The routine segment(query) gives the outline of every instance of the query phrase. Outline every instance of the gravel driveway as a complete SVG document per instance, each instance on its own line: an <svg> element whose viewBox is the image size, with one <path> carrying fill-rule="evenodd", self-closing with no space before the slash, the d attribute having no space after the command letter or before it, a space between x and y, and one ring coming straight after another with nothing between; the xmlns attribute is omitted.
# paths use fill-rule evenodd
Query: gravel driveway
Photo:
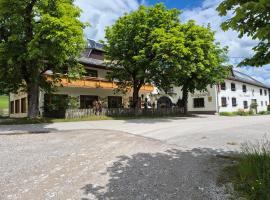
<svg viewBox="0 0 270 200"><path fill-rule="evenodd" d="M172 144L180 146L186 149L203 148L221 149L227 151L234 151L239 149L241 143L248 141L252 141L266 137L270 138L270 115L252 116L223 117L210 115L199 115L195 117L186 117L164 118L150 119L128 120L89 121L77 122L46 124L23 125L11 126L0 126L0 135L3 134L31 132L45 132L66 131L75 130L98 129L120 131L155 139L163 141L169 144Z"/></svg>
<svg viewBox="0 0 270 200"><path fill-rule="evenodd" d="M149 199L172 200L176 199L187 200L195 200L228 199L224 187L217 187L216 180L221 167L231 164L230 160L217 155L225 154L208 148L193 149L188 151L173 145L159 141L118 131L94 130L79 130L73 131L34 134L0 135L0 200L10 199L14 200L19 199L32 200L55 199L59 200L66 199L80 199L85 200L95 199L136 200Z"/></svg>

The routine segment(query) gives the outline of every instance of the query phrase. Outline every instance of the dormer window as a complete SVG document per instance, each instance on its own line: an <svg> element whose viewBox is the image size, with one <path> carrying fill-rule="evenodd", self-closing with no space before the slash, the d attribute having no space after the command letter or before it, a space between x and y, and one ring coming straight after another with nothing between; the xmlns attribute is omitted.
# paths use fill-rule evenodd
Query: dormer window
<svg viewBox="0 0 270 200"><path fill-rule="evenodd" d="M85 69L86 71L86 76L91 77L98 77L98 71L96 70L89 69Z"/></svg>
<svg viewBox="0 0 270 200"><path fill-rule="evenodd" d="M93 49L90 53L89 56L89 58L91 58L99 60L104 60L104 53L101 51Z"/></svg>

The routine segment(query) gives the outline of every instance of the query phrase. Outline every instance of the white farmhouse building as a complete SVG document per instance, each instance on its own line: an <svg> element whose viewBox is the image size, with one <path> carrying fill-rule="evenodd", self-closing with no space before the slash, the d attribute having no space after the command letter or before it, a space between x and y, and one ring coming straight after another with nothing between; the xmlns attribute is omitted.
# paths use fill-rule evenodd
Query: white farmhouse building
<svg viewBox="0 0 270 200"><path fill-rule="evenodd" d="M87 109L93 107L93 102L100 100L104 108L129 108L132 102L132 90L126 93L116 92L118 86L115 81L107 80L107 74L112 70L107 66L105 61L103 45L92 40L88 40L88 44L85 50L79 59L79 61L84 67L87 72L84 77L72 81L67 79L66 74L62 74L61 83L53 94L47 94L41 90L39 96L39 110L41 116L50 117L64 117L66 109L70 98L76 101L79 109ZM251 102L257 102L258 106L257 111L266 111L269 100L268 88L258 81L248 76L237 71L233 70L231 76L220 86L207 87L207 90L203 92L197 92L189 95L188 104L188 112L194 112L215 113L228 111L229 112L241 109L249 110ZM181 88L173 86L167 95L150 84L144 84L139 92L142 108L146 102L151 103L153 107L171 107L178 104L182 94ZM20 90L16 94L10 93L10 117L26 117L28 108L28 94ZM48 71L43 75L49 78L52 72Z"/></svg>
<svg viewBox="0 0 270 200"><path fill-rule="evenodd" d="M269 103L269 88L262 83L247 75L233 69L231 74L222 84L213 86L208 86L206 91L197 91L193 94L189 94L188 103L188 112L205 113L213 114L221 112L234 112L240 110L250 111L251 102L256 102L258 106L257 107L257 112L266 111ZM182 92L180 87L172 87L170 91L166 94L160 90L156 89L150 96L151 101L155 103L159 107L170 107L177 104L182 97Z"/></svg>

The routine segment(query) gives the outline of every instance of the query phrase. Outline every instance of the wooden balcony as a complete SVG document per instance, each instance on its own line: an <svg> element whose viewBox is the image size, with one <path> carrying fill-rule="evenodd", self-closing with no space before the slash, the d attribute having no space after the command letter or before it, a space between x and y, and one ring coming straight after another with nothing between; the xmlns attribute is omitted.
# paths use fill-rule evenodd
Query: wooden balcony
<svg viewBox="0 0 270 200"><path fill-rule="evenodd" d="M115 82L112 82L102 78L94 78L84 77L84 78L76 80L69 80L66 78L62 78L61 80L61 84L63 87L67 87L86 88L92 88L107 89L111 89L111 90L119 88ZM151 85L145 85L141 88L140 92L152 92L154 89L155 88Z"/></svg>

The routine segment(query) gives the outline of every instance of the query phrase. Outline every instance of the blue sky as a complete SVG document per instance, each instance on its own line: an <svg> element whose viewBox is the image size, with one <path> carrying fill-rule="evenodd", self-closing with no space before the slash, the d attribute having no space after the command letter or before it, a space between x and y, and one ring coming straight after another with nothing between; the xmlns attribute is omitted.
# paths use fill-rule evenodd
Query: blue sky
<svg viewBox="0 0 270 200"><path fill-rule="evenodd" d="M91 26L85 30L86 37L97 40L101 40L104 39L104 28L113 24L119 17L125 13L131 12L137 9L141 5L153 5L162 1L168 8L176 8L182 10L182 14L180 16L180 20L183 22L193 19L200 25L206 25L210 22L212 30L216 31L216 41L220 42L222 46L228 46L229 50L230 64L237 65L244 57L249 57L253 55L252 47L257 44L257 42L246 36L240 39L237 37L237 33L231 30L224 32L221 30L220 25L225 19L224 17L219 17L215 7L222 1L220 0L75 0L75 2L83 11L81 21L90 22ZM252 76L262 82L270 86L270 64L261 68L246 67L237 69Z"/></svg>

